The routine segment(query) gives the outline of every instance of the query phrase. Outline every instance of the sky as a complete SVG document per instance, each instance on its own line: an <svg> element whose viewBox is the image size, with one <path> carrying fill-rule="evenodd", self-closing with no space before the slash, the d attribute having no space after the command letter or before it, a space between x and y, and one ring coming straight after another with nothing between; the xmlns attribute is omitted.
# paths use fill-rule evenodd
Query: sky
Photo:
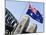
<svg viewBox="0 0 46 35"><path fill-rule="evenodd" d="M29 2L22 2L10 1L6 1L6 7L13 15L18 21L22 18L20 17L27 14L26 13L28 9ZM36 2L31 2L29 3L33 6L31 7L35 7L38 11L39 9L40 14L41 12L42 17L44 17L44 6L43 5L45 4ZM29 26L32 22L33 23L37 24L37 32L43 32L44 30L44 23L42 23L42 24L37 21L36 21L30 17L30 19Z"/></svg>

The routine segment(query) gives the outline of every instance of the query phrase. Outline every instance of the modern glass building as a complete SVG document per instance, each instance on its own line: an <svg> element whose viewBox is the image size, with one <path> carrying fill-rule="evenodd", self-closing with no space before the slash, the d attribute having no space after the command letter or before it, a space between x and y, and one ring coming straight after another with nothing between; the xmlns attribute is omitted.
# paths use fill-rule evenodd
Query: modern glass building
<svg viewBox="0 0 46 35"><path fill-rule="evenodd" d="M5 10L5 30L8 30L10 32L14 29L14 25L17 25L18 23L16 19L12 14L6 7Z"/></svg>

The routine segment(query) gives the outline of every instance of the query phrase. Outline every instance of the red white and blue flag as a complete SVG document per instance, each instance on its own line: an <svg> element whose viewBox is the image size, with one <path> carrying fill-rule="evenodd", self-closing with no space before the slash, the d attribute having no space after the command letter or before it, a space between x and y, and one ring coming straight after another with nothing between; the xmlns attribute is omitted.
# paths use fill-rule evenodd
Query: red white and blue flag
<svg viewBox="0 0 46 35"><path fill-rule="evenodd" d="M34 8L30 8L32 7L30 5L29 8L26 13L27 14L35 20L41 23L43 23L43 18L41 14L40 15L39 11Z"/></svg>

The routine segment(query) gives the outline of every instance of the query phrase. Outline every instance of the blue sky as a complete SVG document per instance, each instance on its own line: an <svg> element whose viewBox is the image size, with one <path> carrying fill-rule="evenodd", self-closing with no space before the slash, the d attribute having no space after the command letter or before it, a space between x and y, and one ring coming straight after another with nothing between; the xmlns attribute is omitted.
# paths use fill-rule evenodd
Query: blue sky
<svg viewBox="0 0 46 35"><path fill-rule="evenodd" d="M10 10L9 11L13 14L15 18L19 21L19 20L22 15L26 15L26 13L28 8L29 2L20 2L10 1L6 1L6 8ZM43 3L31 2L30 4L38 10L39 10L39 11L42 15L44 17L43 4ZM43 28L44 23L42 24L36 21L30 17L30 23L29 24L33 23L37 24L37 32L43 32L43 30L44 26ZM32 23L32 21L33 21L33 22Z"/></svg>

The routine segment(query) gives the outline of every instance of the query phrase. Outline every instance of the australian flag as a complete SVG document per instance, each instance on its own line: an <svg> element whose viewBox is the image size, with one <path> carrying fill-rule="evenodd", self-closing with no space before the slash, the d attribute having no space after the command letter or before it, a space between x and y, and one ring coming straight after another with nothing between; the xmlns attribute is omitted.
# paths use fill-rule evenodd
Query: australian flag
<svg viewBox="0 0 46 35"><path fill-rule="evenodd" d="M41 14L40 14L38 10L33 12L31 9L28 9L26 13L27 14L35 20L41 23L43 23L43 18Z"/></svg>

